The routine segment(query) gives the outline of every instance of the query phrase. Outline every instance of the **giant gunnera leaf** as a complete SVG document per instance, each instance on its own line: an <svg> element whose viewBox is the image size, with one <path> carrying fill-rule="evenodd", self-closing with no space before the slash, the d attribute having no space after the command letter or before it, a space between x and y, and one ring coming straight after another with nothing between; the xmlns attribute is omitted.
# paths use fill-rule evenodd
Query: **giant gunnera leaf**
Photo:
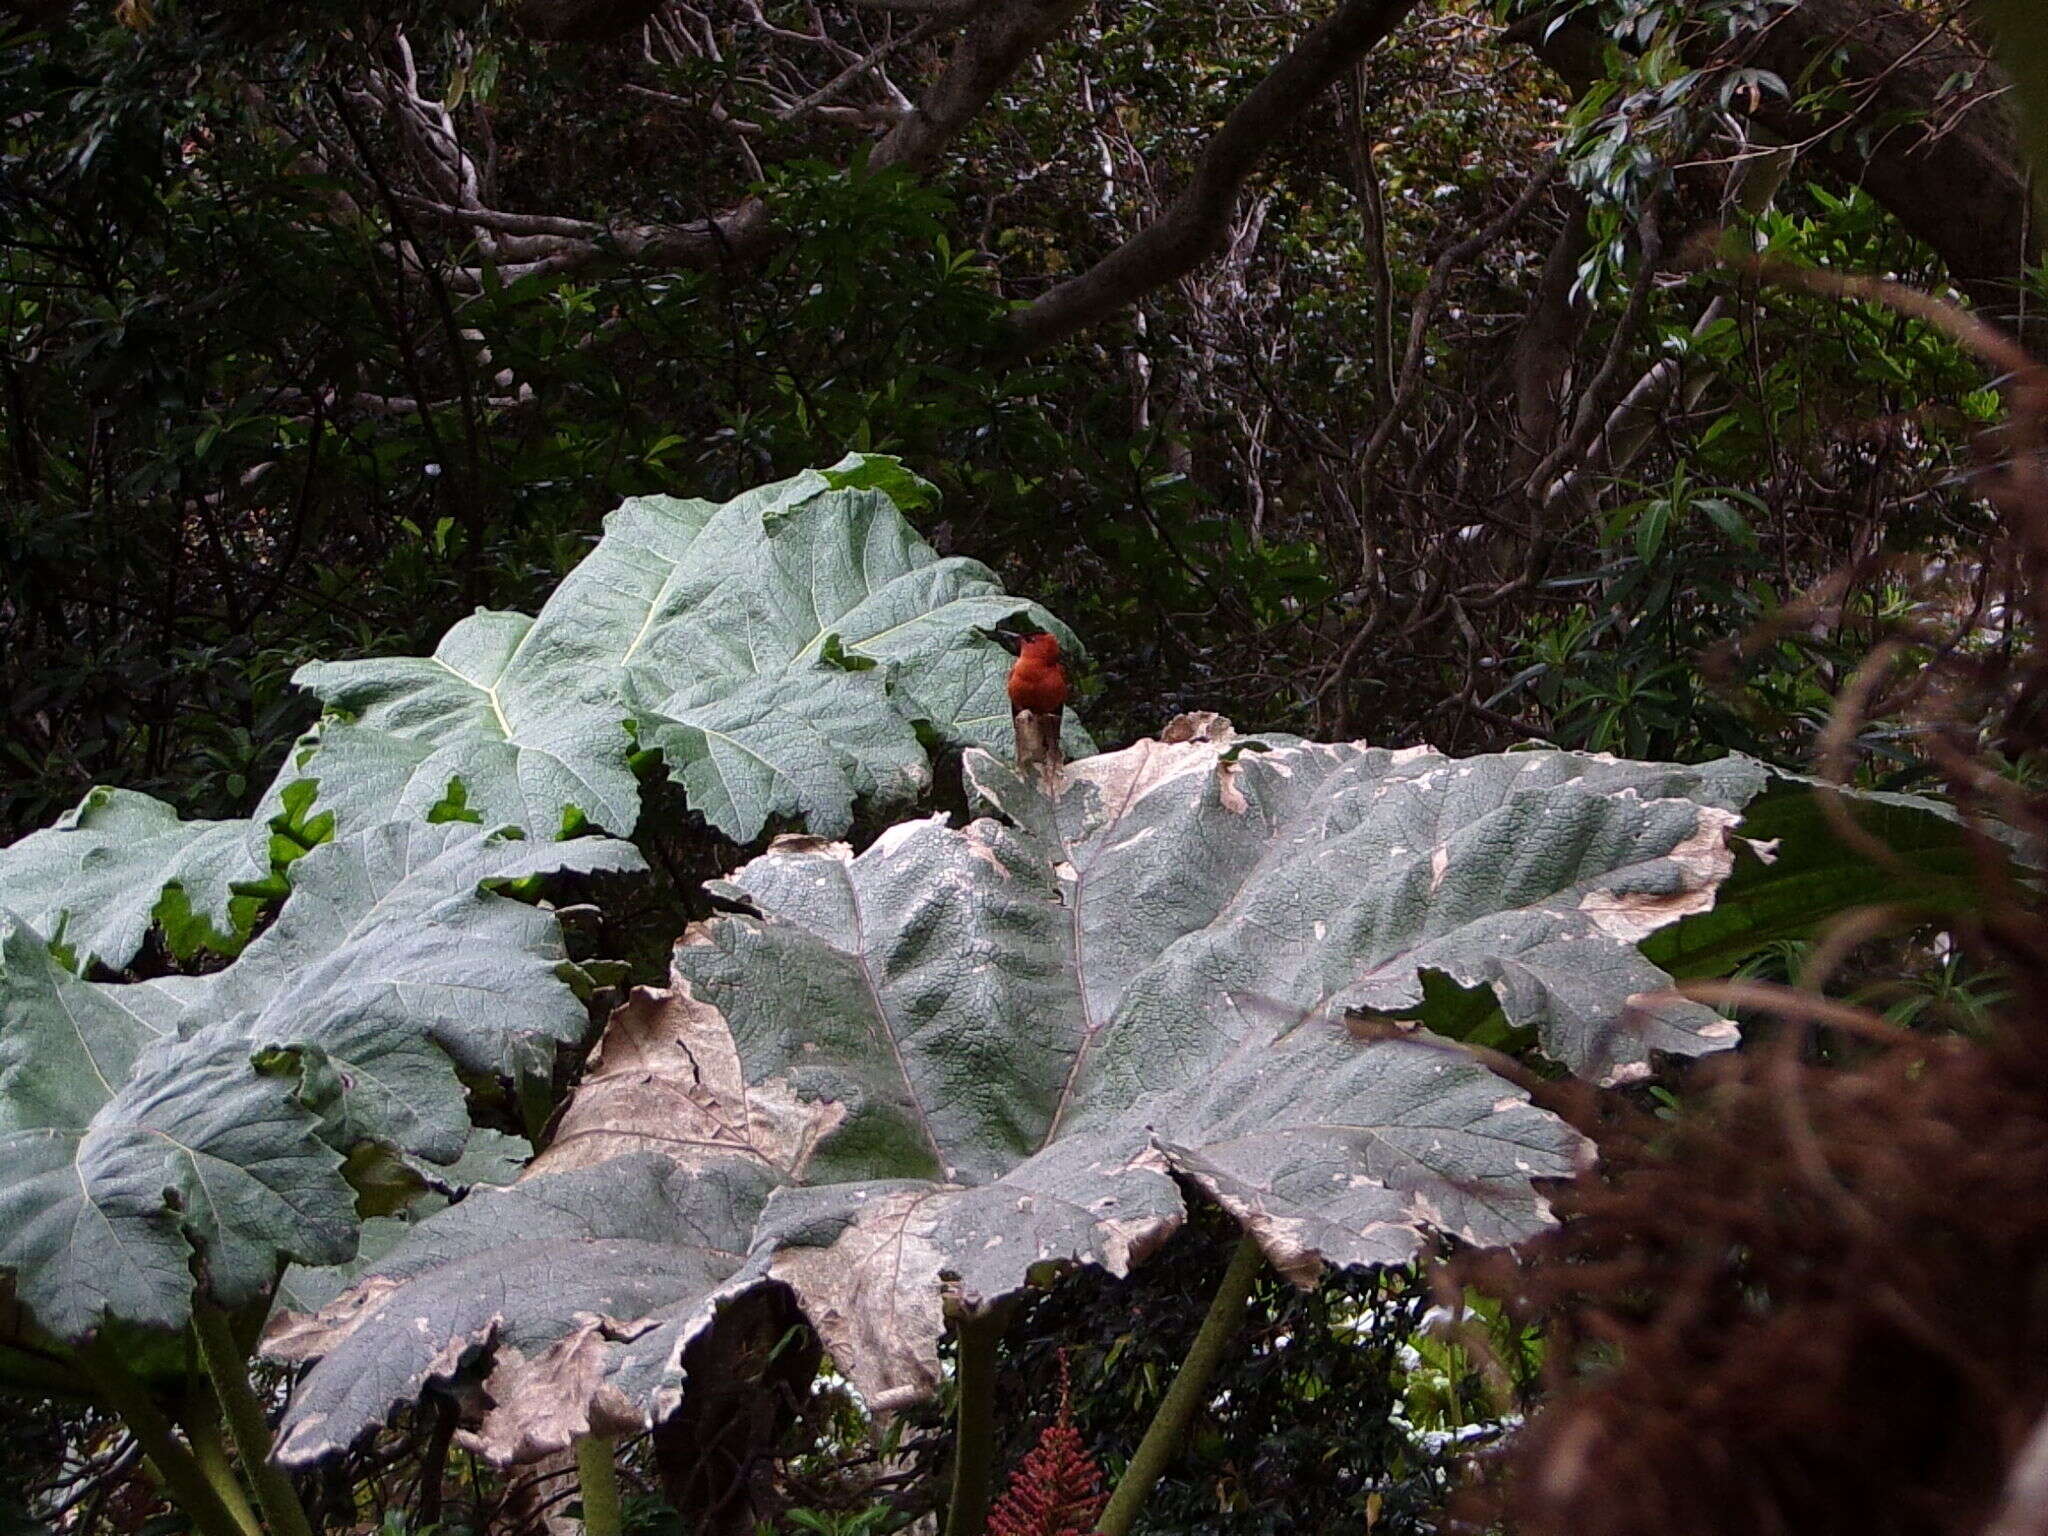
<svg viewBox="0 0 2048 1536"><path fill-rule="evenodd" d="M237 887L261 881L269 874L261 833L251 821L182 821L172 806L139 792L100 786L50 827L28 835L0 851L0 907L13 912L74 958L81 971L98 963L119 969L136 955L169 886L182 892L186 912L230 945L240 926L231 910Z"/></svg>
<svg viewBox="0 0 2048 1536"><path fill-rule="evenodd" d="M175 1328L188 1316L195 1258L213 1298L236 1307L266 1293L285 1261L331 1266L355 1251L356 1195L342 1175L343 1154L371 1144L440 1164L456 1161L470 1136L462 1080L545 1068L556 1044L579 1036L585 1012L558 971L566 957L554 915L491 889L540 872L638 868L631 846L596 838L549 844L426 823L385 825L319 848L292 866L293 895L276 922L225 969L209 975L120 984L88 982L58 964L43 935L15 915L0 913L0 1265L36 1326L58 1339L77 1340L106 1319Z"/></svg>
<svg viewBox="0 0 2048 1536"><path fill-rule="evenodd" d="M1190 1188L1235 1215L1283 1275L1308 1285L1327 1267L1402 1262L1435 1232L1489 1245L1526 1237L1548 1220L1537 1181L1568 1174L1581 1150L1573 1132L1434 1031L1484 996L1558 1061L1593 1077L1627 1076L1655 1050L1695 1053L1731 1043L1733 1024L1664 992L1669 981L1636 947L1656 930L1709 910L1738 856L1737 817L1766 775L1743 759L1691 768L1537 750L1461 761L1426 752L1236 739L1213 717L1070 767L1052 790L979 752L967 755L970 788L988 814L960 829L939 818L897 825L862 853L816 838L784 838L713 891L728 912L690 930L674 951L671 987L639 993L616 1013L548 1148L519 1181L424 1221L319 1315L278 1321L275 1351L314 1364L288 1409L282 1455L300 1464L345 1447L434 1383L468 1372L484 1378L470 1443L505 1461L663 1417L689 1392L691 1350L740 1300L769 1290L794 1299L847 1377L876 1406L934 1391L948 1308L978 1309L1082 1263L1123 1274L1183 1223ZM1406 1025L1351 1028L1358 1013Z"/></svg>
<svg viewBox="0 0 2048 1536"><path fill-rule="evenodd" d="M1012 729L1002 687L1010 659L984 631L1020 614L1072 641L1068 632L1034 603L1004 594L989 569L966 558L942 558L916 535L889 492L931 491L892 461L862 455L752 491L723 505L663 496L632 498L610 516L597 547L557 588L536 617L482 610L450 629L433 655L309 664L294 679L322 697L332 717L293 756L271 797L292 781L318 781L318 811L331 811L344 830L392 816L456 815L549 838L581 822L630 835L641 800L630 758L636 747L657 749L694 808L731 837L746 842L776 819L829 835L846 829L859 802L885 806L911 801L930 778L920 727L951 743L997 747Z"/></svg>

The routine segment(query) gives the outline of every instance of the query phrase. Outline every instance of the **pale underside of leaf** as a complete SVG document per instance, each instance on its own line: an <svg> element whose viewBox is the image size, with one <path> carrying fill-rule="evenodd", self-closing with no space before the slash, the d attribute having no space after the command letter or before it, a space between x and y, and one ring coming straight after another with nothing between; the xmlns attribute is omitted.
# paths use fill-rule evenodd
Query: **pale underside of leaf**
<svg viewBox="0 0 2048 1536"><path fill-rule="evenodd" d="M263 1347L276 1359L322 1361L293 1397L278 1455L289 1464L305 1464L345 1447L400 1406L470 1365L482 1388L483 1413L464 1430L465 1443L496 1461L527 1460L562 1449L589 1431L612 1432L644 1422L657 1396L682 1390L684 1349L716 1320L720 1307L765 1281L745 1264L744 1245L771 1181L744 1161L684 1171L655 1154L631 1153L594 1168L533 1172L509 1189L480 1192L415 1230L364 1280L311 1317L282 1312L273 1319ZM503 1246L508 1231L521 1234L516 1250Z"/></svg>

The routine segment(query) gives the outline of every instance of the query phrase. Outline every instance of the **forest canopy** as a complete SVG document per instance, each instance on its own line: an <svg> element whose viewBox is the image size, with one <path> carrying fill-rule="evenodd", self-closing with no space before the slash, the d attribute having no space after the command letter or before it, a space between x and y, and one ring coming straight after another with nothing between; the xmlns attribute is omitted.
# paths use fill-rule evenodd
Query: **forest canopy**
<svg viewBox="0 0 2048 1536"><path fill-rule="evenodd" d="M245 5L10 6L7 208L8 824L35 828L102 780L175 796L191 815L241 811L313 704L285 682L310 655L419 652L473 605L532 611L620 496L673 489L718 498L865 447L903 455L946 493L929 531L1060 613L1104 653L1096 722L1125 737L1185 705L1331 734L1489 746L1529 733L1651 756L1722 745L1793 757L1884 585L1858 587L1836 621L1772 649L1754 705L1736 709L1680 663L1876 547L1944 552L1982 528L1949 471L1996 401L1973 366L1921 323L1703 270L1698 243L1728 226L1772 258L1949 284L1991 314L2025 319L2035 236L2008 100L1971 14L1871 0L1328 7L919 3L772 8L549 4L292 13Z"/></svg>

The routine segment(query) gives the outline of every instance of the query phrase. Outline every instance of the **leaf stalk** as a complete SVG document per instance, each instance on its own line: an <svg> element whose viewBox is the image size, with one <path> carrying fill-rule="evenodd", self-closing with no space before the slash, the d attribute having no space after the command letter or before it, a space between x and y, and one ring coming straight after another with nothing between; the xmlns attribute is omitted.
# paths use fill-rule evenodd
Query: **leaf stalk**
<svg viewBox="0 0 2048 1536"><path fill-rule="evenodd" d="M179 1439L168 1416L114 1352L97 1339L78 1350L79 1364L102 1402L118 1414L160 1476L167 1493L203 1536L247 1536L220 1496L190 1449Z"/></svg>
<svg viewBox="0 0 2048 1536"><path fill-rule="evenodd" d="M199 1300L194 1306L194 1325L203 1362L224 1411L232 1440L254 1488L259 1506L274 1536L312 1536L310 1522L290 1478L271 1460L272 1432L248 1376L246 1358L225 1312L211 1303Z"/></svg>
<svg viewBox="0 0 2048 1536"><path fill-rule="evenodd" d="M574 1446L578 1476L585 1536L622 1536L622 1506L615 1461L615 1440L613 1436L593 1434L577 1439Z"/></svg>
<svg viewBox="0 0 2048 1536"><path fill-rule="evenodd" d="M220 1406L209 1384L198 1384L178 1420L197 1464L246 1536L262 1536L262 1527L235 1472L223 1439Z"/></svg>
<svg viewBox="0 0 2048 1536"><path fill-rule="evenodd" d="M997 1345L1005 1319L999 1312L961 1315L957 1321L956 1431L952 1490L945 1536L981 1536L985 1529L992 1485L995 1438L995 1387L997 1372Z"/></svg>
<svg viewBox="0 0 2048 1536"><path fill-rule="evenodd" d="M1186 1430L1208 1395L1208 1385L1225 1350L1239 1329L1263 1256L1255 1240L1248 1235L1241 1238L1185 1358L1096 1525L1097 1536L1127 1536L1150 1493L1180 1449Z"/></svg>

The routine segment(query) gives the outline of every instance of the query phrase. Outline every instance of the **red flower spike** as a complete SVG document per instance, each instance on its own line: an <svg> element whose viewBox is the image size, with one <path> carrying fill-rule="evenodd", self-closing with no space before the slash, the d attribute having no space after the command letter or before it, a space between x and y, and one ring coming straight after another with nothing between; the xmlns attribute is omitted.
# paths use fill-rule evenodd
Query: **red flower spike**
<svg viewBox="0 0 2048 1536"><path fill-rule="evenodd" d="M1060 1352L1061 1388L1059 1413L1015 1471L1006 1493L990 1510L986 1526L987 1536L1088 1536L1108 1497L1101 1489L1101 1472L1071 1423L1068 1361L1064 1351Z"/></svg>

